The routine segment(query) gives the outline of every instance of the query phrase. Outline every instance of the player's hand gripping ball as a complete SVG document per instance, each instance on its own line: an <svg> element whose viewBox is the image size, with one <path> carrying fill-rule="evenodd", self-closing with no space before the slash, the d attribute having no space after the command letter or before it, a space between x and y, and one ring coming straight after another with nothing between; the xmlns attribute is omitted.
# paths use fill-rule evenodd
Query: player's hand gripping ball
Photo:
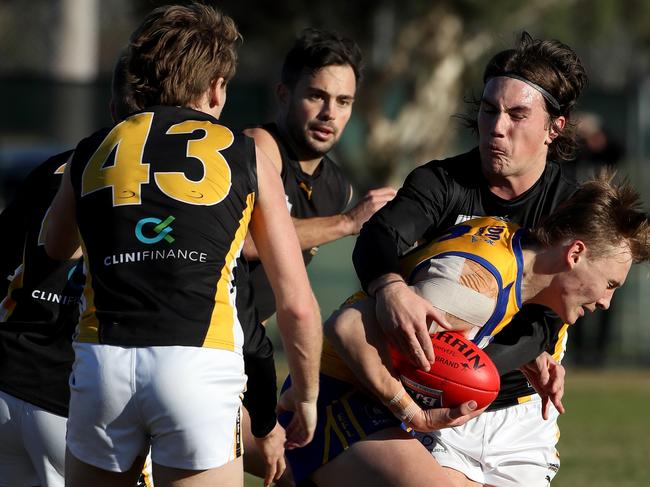
<svg viewBox="0 0 650 487"><path fill-rule="evenodd" d="M468 339L457 333L445 331L430 335L435 350L435 362L428 372L418 369L403 355L391 346L391 355L394 366L406 390L423 409L438 407L453 407L470 400L476 401L479 409L489 405L497 396L500 386L499 374L494 364L485 352Z"/></svg>

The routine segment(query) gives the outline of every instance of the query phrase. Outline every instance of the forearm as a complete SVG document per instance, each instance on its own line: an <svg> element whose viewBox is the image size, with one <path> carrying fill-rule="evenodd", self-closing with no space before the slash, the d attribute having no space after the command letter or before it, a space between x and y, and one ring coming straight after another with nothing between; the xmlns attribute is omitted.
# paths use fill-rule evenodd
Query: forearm
<svg viewBox="0 0 650 487"><path fill-rule="evenodd" d="M369 219L362 227L353 252L353 263L363 289L367 290L370 282L385 274L400 273L399 258L431 229L439 224L441 213L448 205L446 185L428 167L421 167L414 170L407 178L404 184L395 197Z"/></svg>
<svg viewBox="0 0 650 487"><path fill-rule="evenodd" d="M288 364L294 390L294 396L298 402L314 402L318 394L320 359L322 348L322 331L320 314L315 299L312 295L313 307L308 306L297 315L296 310L290 310L280 306L277 311L277 318L284 349Z"/></svg>
<svg viewBox="0 0 650 487"><path fill-rule="evenodd" d="M353 227L349 217L344 213L335 215L323 217L305 218L292 218L300 244L301 250L306 250L353 234Z"/></svg>
<svg viewBox="0 0 650 487"><path fill-rule="evenodd" d="M339 239L353 234L351 224L345 213L326 217L302 218L291 218L297 234L301 250L307 250ZM259 260L259 255L255 243L249 233L245 240L242 252L244 256L247 260Z"/></svg>
<svg viewBox="0 0 650 487"><path fill-rule="evenodd" d="M394 396L404 388L394 374L385 338L374 318L374 300L367 299L336 313L325 322L324 332L329 342L340 357L350 369L361 384L384 404L388 404Z"/></svg>

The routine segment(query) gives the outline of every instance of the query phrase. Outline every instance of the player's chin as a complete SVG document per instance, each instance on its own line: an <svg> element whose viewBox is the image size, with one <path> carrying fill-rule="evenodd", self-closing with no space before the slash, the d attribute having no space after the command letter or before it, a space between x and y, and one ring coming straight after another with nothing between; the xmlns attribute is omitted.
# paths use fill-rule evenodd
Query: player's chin
<svg viewBox="0 0 650 487"><path fill-rule="evenodd" d="M566 312L567 316L560 316L564 322L569 324L572 325L576 323L578 319L584 315L584 311L581 307L577 309L572 311Z"/></svg>
<svg viewBox="0 0 650 487"><path fill-rule="evenodd" d="M327 154L330 151L337 141L336 137L325 141L320 141L310 137L308 140L309 145L311 150L316 154L323 156Z"/></svg>

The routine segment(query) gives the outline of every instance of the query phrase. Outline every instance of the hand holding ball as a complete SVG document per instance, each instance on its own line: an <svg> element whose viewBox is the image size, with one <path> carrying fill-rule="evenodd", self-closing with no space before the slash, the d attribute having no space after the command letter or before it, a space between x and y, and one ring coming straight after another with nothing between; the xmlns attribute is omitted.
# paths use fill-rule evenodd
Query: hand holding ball
<svg viewBox="0 0 650 487"><path fill-rule="evenodd" d="M391 358L405 389L423 409L435 407L454 407L471 400L476 401L479 409L489 405L496 397L499 391L500 383L499 373L491 360L485 352L468 339L457 333L445 331L430 335L434 348L436 359L428 372L418 369L403 355L391 346Z"/></svg>

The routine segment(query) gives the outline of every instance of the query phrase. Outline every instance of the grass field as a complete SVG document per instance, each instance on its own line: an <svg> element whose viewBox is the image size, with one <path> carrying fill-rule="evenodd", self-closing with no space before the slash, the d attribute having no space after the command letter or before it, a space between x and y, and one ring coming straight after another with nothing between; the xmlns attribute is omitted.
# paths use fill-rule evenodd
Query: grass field
<svg viewBox="0 0 650 487"><path fill-rule="evenodd" d="M561 439L558 446L561 456L561 468L552 487L650 487L650 370L579 370L569 368L564 403L568 412L560 418ZM321 307L324 319L349 295L359 288L350 260L350 254L355 239L347 238L322 247L309 269L310 277ZM259 487L263 482L247 476L246 487ZM277 368L285 370L281 361Z"/></svg>
<svg viewBox="0 0 650 487"><path fill-rule="evenodd" d="M650 370L634 371L615 370L603 371L582 371L569 369L564 404L568 411L559 420L561 437L558 448L560 452L562 465L553 485L557 487L638 487L650 485L650 420L648 416L650 401Z"/></svg>
<svg viewBox="0 0 650 487"><path fill-rule="evenodd" d="M637 371L621 370L597 371L569 370L564 403L567 411L560 419L561 438L558 446L561 456L561 467L552 487L644 487L650 485L650 420L648 416L650 408L650 370ZM263 483L252 477L247 477L246 487L258 487Z"/></svg>

